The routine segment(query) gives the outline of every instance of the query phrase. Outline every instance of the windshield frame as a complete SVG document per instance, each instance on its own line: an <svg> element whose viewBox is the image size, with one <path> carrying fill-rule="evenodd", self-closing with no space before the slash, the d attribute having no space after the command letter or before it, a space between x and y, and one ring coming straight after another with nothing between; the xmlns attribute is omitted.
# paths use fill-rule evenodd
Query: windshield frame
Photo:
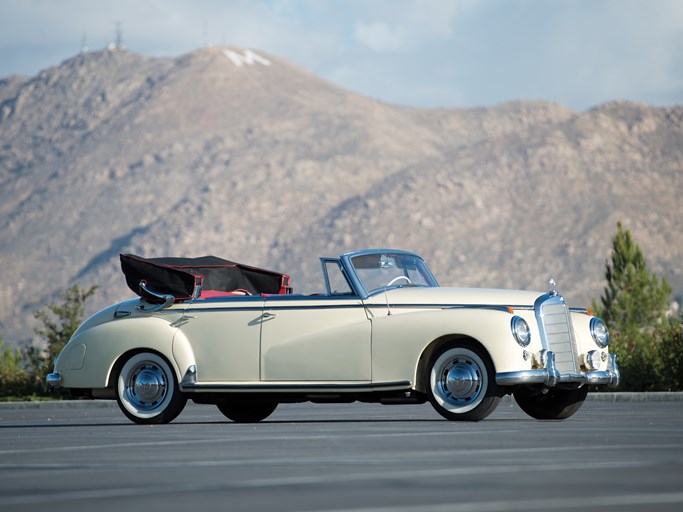
<svg viewBox="0 0 683 512"><path fill-rule="evenodd" d="M384 256L387 260L392 259L396 261L404 261L410 259L415 261L417 271L423 279L424 283L417 284L417 286L432 287L438 287L439 285L422 257L416 254L411 252L393 249L372 249L341 254L340 258L353 287L361 298L365 298L383 292L388 289L399 288L407 285L403 279L390 286L386 285L370 289L367 287L368 283L360 276L354 260L359 261L365 258L371 259L375 256L381 259Z"/></svg>

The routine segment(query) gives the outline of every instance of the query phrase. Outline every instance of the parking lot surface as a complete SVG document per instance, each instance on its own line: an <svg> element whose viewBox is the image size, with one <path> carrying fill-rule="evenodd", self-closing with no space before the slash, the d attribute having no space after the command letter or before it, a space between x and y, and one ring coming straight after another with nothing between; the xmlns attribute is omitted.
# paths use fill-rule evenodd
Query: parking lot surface
<svg viewBox="0 0 683 512"><path fill-rule="evenodd" d="M259 424L236 424L225 419L215 407L190 404L171 425L142 426L129 423L114 402L0 409L0 511L128 510L181 511L193 510L250 511L331 511L404 512L572 510L629 511L644 510L683 510L683 401L620 402L588 401L574 417L564 421L536 421L524 415L512 400L505 400L491 417L475 424L443 421L428 405L414 406L284 404L266 421Z"/></svg>

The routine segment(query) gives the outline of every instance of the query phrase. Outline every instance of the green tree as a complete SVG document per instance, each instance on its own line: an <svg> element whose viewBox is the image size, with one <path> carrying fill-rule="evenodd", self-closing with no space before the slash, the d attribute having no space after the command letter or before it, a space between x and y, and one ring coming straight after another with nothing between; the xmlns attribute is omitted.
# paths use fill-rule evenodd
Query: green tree
<svg viewBox="0 0 683 512"><path fill-rule="evenodd" d="M98 286L93 286L88 289L82 289L79 284L75 284L61 294L61 302L48 304L45 308L36 312L34 316L42 323L42 327L35 329L36 334L44 339L46 348L38 348L34 346L30 346L25 350L24 355L27 360L29 371L33 377L34 384L38 389L42 388L47 374L51 369L53 361L71 337L83 320L85 308L85 303L97 290Z"/></svg>
<svg viewBox="0 0 683 512"><path fill-rule="evenodd" d="M644 255L639 245L635 243L630 232L618 222L618 230L612 241L612 252L611 259L605 263L605 274L607 285L601 298L601 304L596 309L611 329L620 332L628 332L650 328L662 323L669 304L669 298L672 290L665 278L659 278L655 273L649 273Z"/></svg>
<svg viewBox="0 0 683 512"><path fill-rule="evenodd" d="M596 313L606 321L611 333L610 349L617 354L622 376L621 390L645 391L681 389L681 358L677 351L681 348L681 323L666 320L671 288L665 279L649 272L643 252L628 230L619 221L617 233L612 240L612 255L605 265L605 275L607 282L600 304L592 304Z"/></svg>

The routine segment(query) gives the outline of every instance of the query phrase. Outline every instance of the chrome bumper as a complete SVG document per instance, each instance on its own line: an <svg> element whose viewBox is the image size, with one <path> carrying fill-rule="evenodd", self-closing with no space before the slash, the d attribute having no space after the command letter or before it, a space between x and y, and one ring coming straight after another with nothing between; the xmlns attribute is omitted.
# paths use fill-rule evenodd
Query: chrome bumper
<svg viewBox="0 0 683 512"><path fill-rule="evenodd" d="M47 375L46 380L48 387L56 389L61 387L62 385L62 378L60 374L58 373L51 373Z"/></svg>
<svg viewBox="0 0 683 512"><path fill-rule="evenodd" d="M610 358L607 370L601 371L594 371L576 374L561 374L557 369L555 365L555 358L553 352L548 352L546 368L542 369L500 373L496 374L496 383L501 386L507 386L529 384L541 384L552 387L562 383L576 383L594 385L607 385L611 387L619 386L620 374L616 361L616 354L610 354Z"/></svg>

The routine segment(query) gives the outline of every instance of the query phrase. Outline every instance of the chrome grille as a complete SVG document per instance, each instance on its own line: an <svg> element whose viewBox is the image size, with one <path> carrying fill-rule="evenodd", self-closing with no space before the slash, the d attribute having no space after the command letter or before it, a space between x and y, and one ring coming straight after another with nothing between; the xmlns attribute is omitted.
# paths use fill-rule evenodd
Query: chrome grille
<svg viewBox="0 0 683 512"><path fill-rule="evenodd" d="M577 373L577 367L572 328L567 306L561 296L557 295L548 297L536 305L536 313L544 342L544 347L554 353L556 366L560 373Z"/></svg>

